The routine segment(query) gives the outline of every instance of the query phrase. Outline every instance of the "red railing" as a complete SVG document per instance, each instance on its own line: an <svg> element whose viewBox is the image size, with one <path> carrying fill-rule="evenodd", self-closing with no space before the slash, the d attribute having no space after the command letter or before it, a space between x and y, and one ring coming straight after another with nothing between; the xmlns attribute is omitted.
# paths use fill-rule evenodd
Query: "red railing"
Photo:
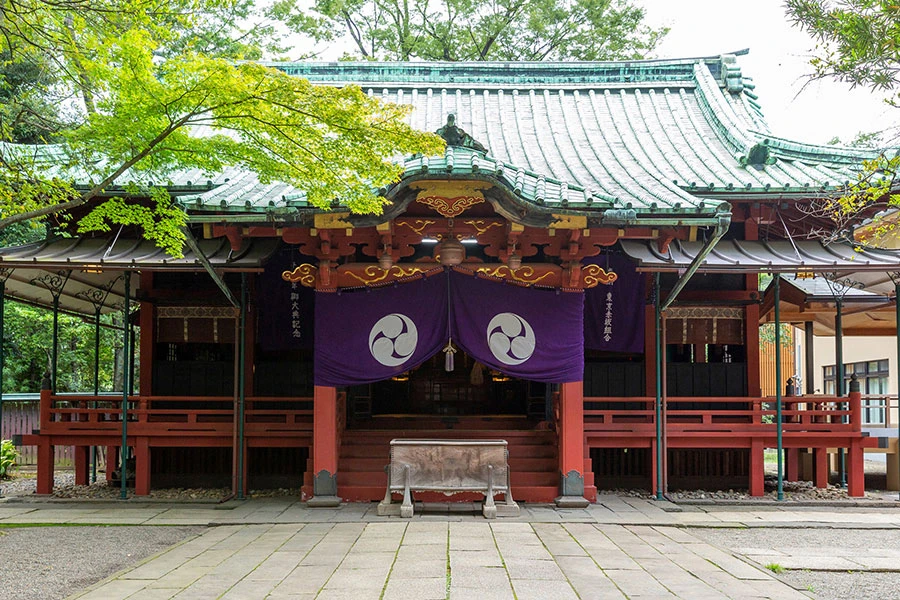
<svg viewBox="0 0 900 600"><path fill-rule="evenodd" d="M776 398L718 397L672 397L667 399L666 408L667 430L671 432L691 432L776 431ZM784 432L861 432L862 419L859 395L843 398L816 396L788 397L782 398L782 424ZM585 431L596 431L646 433L655 431L655 398L644 397L616 398L585 397Z"/></svg>
<svg viewBox="0 0 900 600"><path fill-rule="evenodd" d="M232 397L154 396L129 396L127 413L130 433L136 435L167 432L227 433L232 431L234 424L234 401ZM55 396L46 391L41 396L41 413L40 426L42 433L104 433L121 431L122 397L109 396L73 395ZM312 397L246 397L245 402L245 431L250 435L257 431L276 432L310 431L312 427Z"/></svg>

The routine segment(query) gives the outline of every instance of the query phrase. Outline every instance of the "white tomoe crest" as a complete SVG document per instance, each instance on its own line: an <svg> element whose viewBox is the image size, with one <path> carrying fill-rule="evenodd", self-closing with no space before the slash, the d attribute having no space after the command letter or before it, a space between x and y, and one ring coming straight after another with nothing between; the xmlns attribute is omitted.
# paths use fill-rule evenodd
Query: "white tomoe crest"
<svg viewBox="0 0 900 600"><path fill-rule="evenodd" d="M533 329L525 319L514 313L498 313L489 323L486 331L488 345L495 358L504 364L513 366L521 364L528 360L532 355L535 349L536 339Z"/></svg>
<svg viewBox="0 0 900 600"><path fill-rule="evenodd" d="M418 339L417 329L414 323L408 316L397 313L392 313L383 317L375 323L370 332L369 339L369 348L373 357L381 364L390 367L400 366L409 360L416 350Z"/></svg>

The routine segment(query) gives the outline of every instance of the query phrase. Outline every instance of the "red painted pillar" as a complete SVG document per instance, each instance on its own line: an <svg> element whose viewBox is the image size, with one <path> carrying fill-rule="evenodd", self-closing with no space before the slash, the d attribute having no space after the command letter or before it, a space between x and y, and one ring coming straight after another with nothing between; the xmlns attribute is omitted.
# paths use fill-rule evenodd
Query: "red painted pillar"
<svg viewBox="0 0 900 600"><path fill-rule="evenodd" d="M107 446L106 449L105 473L107 482L112 483L112 474L119 464L118 455L118 447L114 446Z"/></svg>
<svg viewBox="0 0 900 600"><path fill-rule="evenodd" d="M848 449L848 495L851 497L861 497L865 495L864 453L864 450L858 440L853 442Z"/></svg>
<svg viewBox="0 0 900 600"><path fill-rule="evenodd" d="M751 496L758 497L764 495L764 450L762 440L754 439L751 443L750 455L749 484L749 492Z"/></svg>
<svg viewBox="0 0 900 600"><path fill-rule="evenodd" d="M585 507L590 503L585 499L584 462L584 410L583 381L564 383L560 385L559 450L560 472L560 495L556 500L556 504L561 507Z"/></svg>
<svg viewBox="0 0 900 600"><path fill-rule="evenodd" d="M313 497L307 502L310 507L333 507L340 504L340 499L337 495L338 438L337 423L337 391L335 387L323 386L315 386L314 391L313 422L313 447L312 451L313 473Z"/></svg>
<svg viewBox="0 0 900 600"><path fill-rule="evenodd" d="M74 446L74 465L75 485L88 485L89 481L89 459L90 447L86 446Z"/></svg>
<svg viewBox="0 0 900 600"><path fill-rule="evenodd" d="M800 459L800 448L786 448L786 472L785 481L799 481Z"/></svg>
<svg viewBox="0 0 900 600"><path fill-rule="evenodd" d="M150 455L149 438L146 436L142 436L135 439L135 496L145 496L149 495L151 486L150 467Z"/></svg>
<svg viewBox="0 0 900 600"><path fill-rule="evenodd" d="M51 494L53 490L54 478L54 447L46 437L41 437L38 448L36 494Z"/></svg>
<svg viewBox="0 0 900 600"><path fill-rule="evenodd" d="M816 488L827 488L829 480L829 471L830 471L827 448L813 448L813 462L814 484Z"/></svg>

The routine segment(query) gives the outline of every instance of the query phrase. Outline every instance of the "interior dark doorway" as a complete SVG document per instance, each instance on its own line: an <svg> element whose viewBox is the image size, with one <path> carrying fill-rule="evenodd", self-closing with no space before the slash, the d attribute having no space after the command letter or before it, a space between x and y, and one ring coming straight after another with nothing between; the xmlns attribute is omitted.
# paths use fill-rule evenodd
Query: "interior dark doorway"
<svg viewBox="0 0 900 600"><path fill-rule="evenodd" d="M350 424L364 424L372 418L394 416L410 416L414 415L447 417L492 416L508 415L528 418L538 421L545 419L549 388L547 384L510 377L492 370L477 362L460 350L456 352L453 371L447 371L444 353L437 354L417 368L390 379L348 388L348 408Z"/></svg>

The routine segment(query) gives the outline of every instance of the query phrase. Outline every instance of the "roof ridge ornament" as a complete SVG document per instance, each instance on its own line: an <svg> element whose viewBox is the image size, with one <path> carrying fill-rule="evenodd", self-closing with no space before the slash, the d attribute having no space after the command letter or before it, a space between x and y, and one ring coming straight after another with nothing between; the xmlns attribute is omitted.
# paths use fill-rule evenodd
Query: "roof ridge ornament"
<svg viewBox="0 0 900 600"><path fill-rule="evenodd" d="M448 146L452 146L468 148L485 153L489 150L461 128L455 125L455 114L448 113L446 125L438 129L435 133L444 139Z"/></svg>
<svg viewBox="0 0 900 600"><path fill-rule="evenodd" d="M772 154L767 139L757 143L750 148L745 156L738 157L740 164L745 167L751 166L759 170L764 169L765 165L770 165L775 163L777 159Z"/></svg>

